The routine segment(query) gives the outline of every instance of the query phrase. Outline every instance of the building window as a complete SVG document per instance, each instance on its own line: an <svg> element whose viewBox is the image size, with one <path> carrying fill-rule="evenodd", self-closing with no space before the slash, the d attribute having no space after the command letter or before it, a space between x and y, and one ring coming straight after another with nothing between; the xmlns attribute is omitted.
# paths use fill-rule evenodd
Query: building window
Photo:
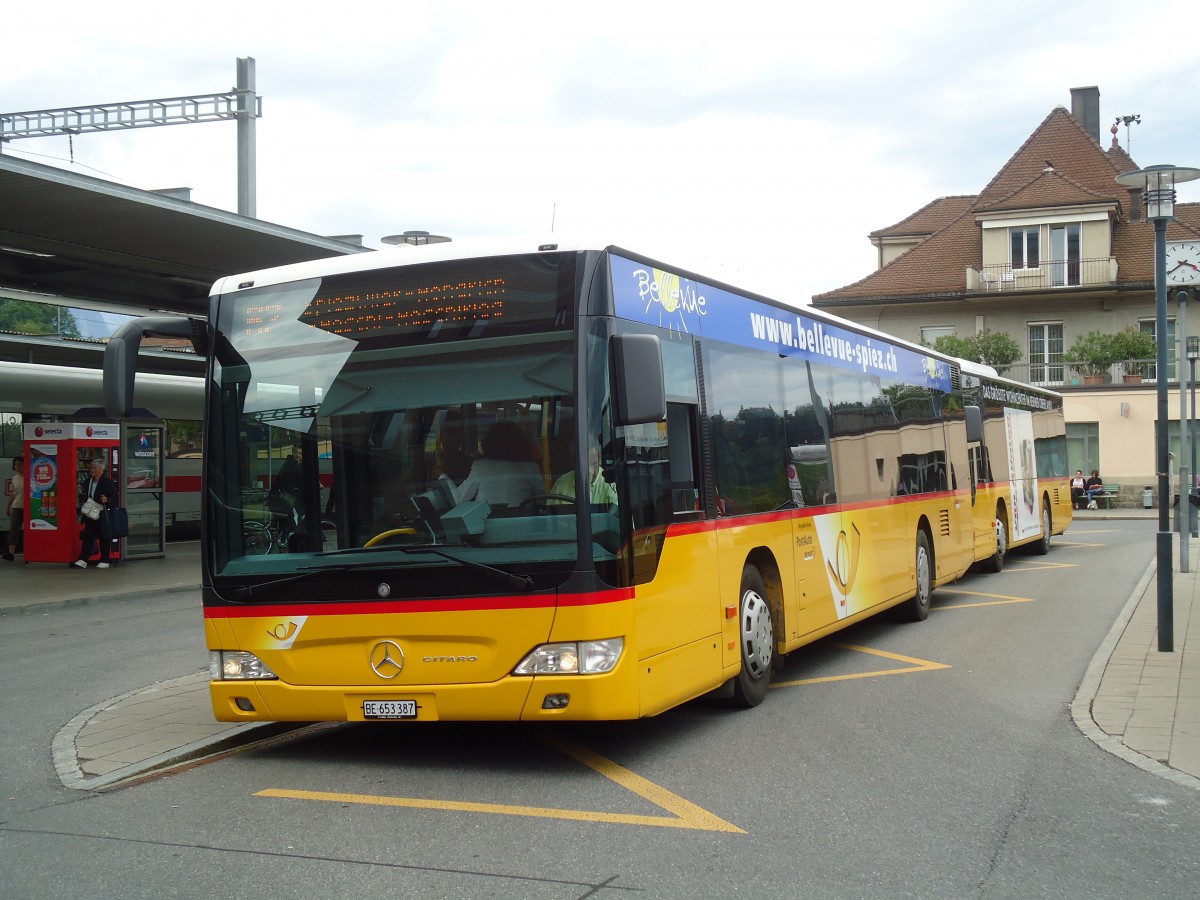
<svg viewBox="0 0 1200 900"><path fill-rule="evenodd" d="M941 337L955 335L956 331L955 326L943 325L941 326L922 326L920 330L920 338L922 344L932 347L937 339Z"/></svg>
<svg viewBox="0 0 1200 900"><path fill-rule="evenodd" d="M1038 268L1040 264L1040 255L1039 238L1040 230L1037 226L1027 228L1010 228L1011 258L1012 269L1031 268Z"/></svg>
<svg viewBox="0 0 1200 900"><path fill-rule="evenodd" d="M1029 348L1028 355L1030 371L1030 382L1034 384L1062 384L1064 375L1063 364L1063 322L1029 323Z"/></svg>
<svg viewBox="0 0 1200 900"><path fill-rule="evenodd" d="M1081 272L1081 238L1082 226L1079 222L1065 225L1052 227L1050 231L1051 248L1050 275L1051 287L1080 285Z"/></svg>
<svg viewBox="0 0 1200 900"><path fill-rule="evenodd" d="M1099 424L1095 422L1083 422L1081 423L1067 423L1066 432L1068 469L1071 473L1079 469L1088 475L1093 470L1099 470Z"/></svg>
<svg viewBox="0 0 1200 900"><path fill-rule="evenodd" d="M1167 355L1167 380L1176 380L1177 351L1176 346L1176 325L1174 317L1168 317L1167 322L1167 339L1166 343ZM1156 319L1151 319L1139 320L1138 325L1140 330L1156 337ZM1147 377L1157 379L1156 363L1147 367Z"/></svg>

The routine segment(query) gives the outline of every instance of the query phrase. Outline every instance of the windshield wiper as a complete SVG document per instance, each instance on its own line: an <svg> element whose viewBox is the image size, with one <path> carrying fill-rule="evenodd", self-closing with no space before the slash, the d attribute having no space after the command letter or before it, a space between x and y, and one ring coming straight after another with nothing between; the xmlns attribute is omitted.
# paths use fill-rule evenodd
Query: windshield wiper
<svg viewBox="0 0 1200 900"><path fill-rule="evenodd" d="M372 553L382 549L397 550L408 554L431 553L467 568L487 575L517 590L527 591L533 589L534 581L529 574L515 574L484 564L449 554L431 545L424 545L420 547L400 547L392 545L385 548L349 548L321 556L366 553ZM394 564L381 562L343 563L331 565L305 566L295 574L270 581L233 589L229 593L234 600L254 596L264 591L299 582L325 573L394 568Z"/></svg>
<svg viewBox="0 0 1200 900"><path fill-rule="evenodd" d="M533 589L534 579L529 574L514 574L498 568L472 560L462 558L444 551L433 545L424 545L420 547L393 546L389 549L399 550L406 554L430 553L473 570L490 576L518 590L527 591Z"/></svg>
<svg viewBox="0 0 1200 900"><path fill-rule="evenodd" d="M432 544L412 545L405 546L390 544L371 547L358 547L332 551L320 555L324 557L364 554L370 554L389 551L397 551L410 555L424 553L431 553L467 568L489 575L516 589L526 591L532 589L534 582L529 574L516 574L482 563L457 556L449 553Z"/></svg>
<svg viewBox="0 0 1200 900"><path fill-rule="evenodd" d="M329 566L311 567L301 567L305 570L288 576L266 582L234 588L227 592L234 600L252 596L271 589L309 579L321 574L339 571L345 571L360 567L349 564L338 564ZM370 564L362 568L380 567L380 564Z"/></svg>

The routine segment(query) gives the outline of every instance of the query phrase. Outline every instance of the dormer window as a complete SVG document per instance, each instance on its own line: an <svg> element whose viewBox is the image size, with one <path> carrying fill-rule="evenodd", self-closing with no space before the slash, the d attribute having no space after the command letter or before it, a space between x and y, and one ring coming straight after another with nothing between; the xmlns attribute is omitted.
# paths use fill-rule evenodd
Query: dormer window
<svg viewBox="0 0 1200 900"><path fill-rule="evenodd" d="M1035 269L1040 267L1040 227L1010 228L1011 264L1012 269Z"/></svg>

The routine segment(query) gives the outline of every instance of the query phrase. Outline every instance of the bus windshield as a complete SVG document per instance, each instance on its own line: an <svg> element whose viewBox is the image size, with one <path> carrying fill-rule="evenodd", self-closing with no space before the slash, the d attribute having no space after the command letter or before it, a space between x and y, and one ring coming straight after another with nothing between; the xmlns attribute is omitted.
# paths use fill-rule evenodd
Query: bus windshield
<svg viewBox="0 0 1200 900"><path fill-rule="evenodd" d="M209 416L212 467L208 473L209 559L214 577L236 579L243 593L254 594L258 576L271 583L290 572L317 586L323 573L341 582L353 568L405 570L394 589L423 596L466 593L508 583L507 574L542 588L560 582L573 568L577 555L577 514L608 517L612 512L554 489L576 458L573 344L574 258L542 254L535 257L502 257L445 268L435 262L245 289L220 297ZM497 570L495 583L478 575Z"/></svg>

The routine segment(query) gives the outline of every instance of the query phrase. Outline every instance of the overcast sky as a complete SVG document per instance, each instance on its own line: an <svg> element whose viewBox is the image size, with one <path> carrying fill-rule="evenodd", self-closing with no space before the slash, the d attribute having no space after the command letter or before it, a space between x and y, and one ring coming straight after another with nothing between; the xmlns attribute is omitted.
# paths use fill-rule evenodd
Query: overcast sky
<svg viewBox="0 0 1200 900"><path fill-rule="evenodd" d="M1142 116L1118 137L1139 164L1200 165L1200 43L1195 38L1196 0L1069 0L991 4L950 0L806 2L425 2L83 2L52 0L6 10L0 113L224 92L235 86L237 57L254 57L264 116L257 123L257 217L319 234L361 233L372 248L385 236L414 228L451 236L554 233L598 237L796 304L869 275L876 261L867 233L894 224L938 196L977 193L1057 105L1069 108L1071 87L1099 86L1103 146L1117 116ZM191 187L195 203L236 211L236 124L216 123L11 141L3 152L143 188ZM1199 182L1180 187L1180 200L1200 201Z"/></svg>

